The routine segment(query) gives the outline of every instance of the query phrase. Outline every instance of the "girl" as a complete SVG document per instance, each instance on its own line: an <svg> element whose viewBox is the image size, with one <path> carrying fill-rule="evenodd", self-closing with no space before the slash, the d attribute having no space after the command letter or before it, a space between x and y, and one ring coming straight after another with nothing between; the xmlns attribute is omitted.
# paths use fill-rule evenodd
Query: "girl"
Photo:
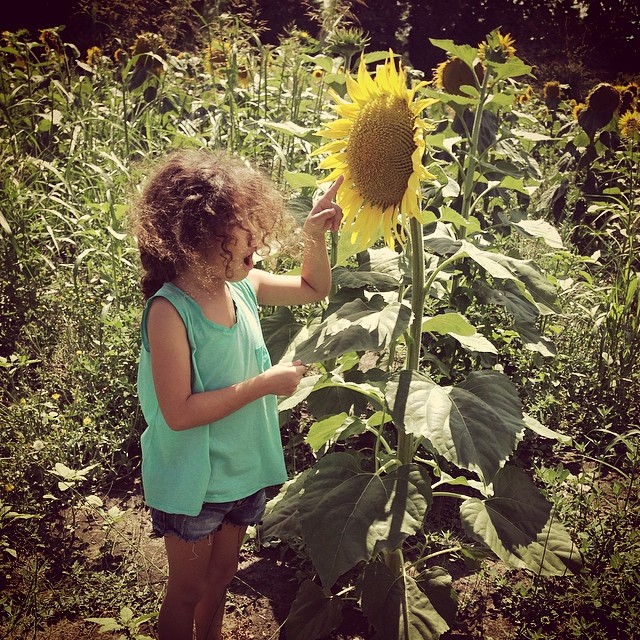
<svg viewBox="0 0 640 640"><path fill-rule="evenodd" d="M254 252L266 249L283 221L282 199L268 180L236 158L199 151L182 151L171 154L149 179L134 209L143 275L142 290L147 301L142 322L142 345L138 377L139 398L148 426L142 436L144 500L151 509L154 534L164 537L170 575L159 616L158 631L160 640L192 640L194 624L197 640L220 640L226 588L236 572L240 546L247 526L259 522L264 510L265 488L287 480L279 432L276 397L293 393L306 369L300 361L272 366L261 334L257 304L287 305L317 302L328 294L331 282L324 232L337 229L343 216L332 200L341 182L336 182L314 206L303 227L304 251L300 276L275 275L253 268Z"/></svg>

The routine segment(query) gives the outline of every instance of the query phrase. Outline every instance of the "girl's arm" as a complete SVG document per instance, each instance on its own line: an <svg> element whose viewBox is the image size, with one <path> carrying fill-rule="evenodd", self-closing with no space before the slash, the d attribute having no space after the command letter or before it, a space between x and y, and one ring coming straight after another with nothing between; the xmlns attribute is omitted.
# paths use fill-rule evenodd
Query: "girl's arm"
<svg viewBox="0 0 640 640"><path fill-rule="evenodd" d="M341 176L317 202L311 211L303 227L304 249L300 276L275 275L258 269L253 269L248 276L254 288L259 303L267 305L296 305L316 302L327 296L331 287L331 271L326 246L325 235L328 230L337 231L342 219L341 209L332 201L343 180Z"/></svg>
<svg viewBox="0 0 640 640"><path fill-rule="evenodd" d="M150 349L153 380L160 409L166 422L171 429L178 431L200 426L223 418L256 399L269 394L288 396L294 392L306 369L299 361L286 365L279 364L254 377L222 389L195 393L191 392L191 356L185 327L178 313L171 303L162 297L152 302L147 319L147 329Z"/></svg>

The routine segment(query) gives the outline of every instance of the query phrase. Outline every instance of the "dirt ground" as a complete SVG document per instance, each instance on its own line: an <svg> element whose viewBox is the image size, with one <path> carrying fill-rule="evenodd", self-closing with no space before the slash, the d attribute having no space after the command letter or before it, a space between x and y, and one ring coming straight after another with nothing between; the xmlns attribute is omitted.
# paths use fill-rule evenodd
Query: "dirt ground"
<svg viewBox="0 0 640 640"><path fill-rule="evenodd" d="M225 640L285 640L284 624L299 585L296 567L282 560L280 549L260 547L253 541L249 541L242 549L238 573L229 588L223 631ZM138 498L131 498L125 502L105 503L105 509L117 504L126 514L107 534L100 520L88 513L78 519L76 532L85 550L87 562L95 562L103 551L106 534L129 554L135 549L139 583L157 585L159 593L166 578L166 565L162 540L150 537L149 519ZM454 586L458 594L460 619L458 626L442 636L442 640L511 640L515 637L507 621L502 618L483 572L464 575L464 571L457 576L453 570ZM117 634L99 634L97 625L69 617L27 637L42 640L80 640L116 638ZM368 640L374 636L366 621L358 611L346 609L343 613L343 624L326 640ZM145 625L138 631L154 638L155 633L152 625ZM6 640L26 640L27 636L21 634ZM501 572L500 565L496 564L489 572ZM116 611L104 615L116 615Z"/></svg>

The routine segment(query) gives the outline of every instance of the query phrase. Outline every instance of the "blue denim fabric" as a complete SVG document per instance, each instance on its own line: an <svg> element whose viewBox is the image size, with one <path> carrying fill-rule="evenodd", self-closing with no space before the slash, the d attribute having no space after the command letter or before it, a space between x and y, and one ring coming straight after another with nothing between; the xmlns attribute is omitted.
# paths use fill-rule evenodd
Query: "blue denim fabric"
<svg viewBox="0 0 640 640"><path fill-rule="evenodd" d="M202 539L214 532L226 521L238 526L247 526L259 523L265 511L266 498L264 488L254 494L235 501L219 503L204 503L200 514L196 516L191 516L180 514L171 514L152 508L150 508L154 535L161 537L165 535L174 535L187 542L194 542Z"/></svg>

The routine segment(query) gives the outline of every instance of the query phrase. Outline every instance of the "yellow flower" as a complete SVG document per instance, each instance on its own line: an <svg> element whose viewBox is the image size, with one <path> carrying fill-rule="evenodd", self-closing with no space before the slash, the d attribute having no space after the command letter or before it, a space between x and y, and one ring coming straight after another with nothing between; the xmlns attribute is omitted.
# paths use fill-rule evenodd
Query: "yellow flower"
<svg viewBox="0 0 640 640"><path fill-rule="evenodd" d="M92 419L88 416L83 419L83 423L86 427L87 426L91 424L92 424Z"/></svg>
<svg viewBox="0 0 640 640"><path fill-rule="evenodd" d="M528 102L533 98L534 92L532 85L526 85L518 95L518 101L520 104L524 104Z"/></svg>
<svg viewBox="0 0 640 640"><path fill-rule="evenodd" d="M587 107L594 111L613 115L620 103L620 95L616 89L611 84L602 82L595 86L587 96L586 103Z"/></svg>
<svg viewBox="0 0 640 640"><path fill-rule="evenodd" d="M495 30L488 35L486 41L479 44L478 49L478 59L494 62L503 63L515 56L516 50L514 46L515 40L510 34L502 35L499 30Z"/></svg>
<svg viewBox="0 0 640 640"><path fill-rule="evenodd" d="M324 77L325 72L324 71L321 67L315 67L312 71L311 75L314 79L318 80Z"/></svg>
<svg viewBox="0 0 640 640"><path fill-rule="evenodd" d="M543 95L545 100L550 99L559 99L561 95L561 89L559 81L549 81L545 83L543 90Z"/></svg>
<svg viewBox="0 0 640 640"><path fill-rule="evenodd" d="M120 65L124 65L126 63L128 56L127 52L121 48L117 48L113 55L113 56L116 63Z"/></svg>
<svg viewBox="0 0 640 640"><path fill-rule="evenodd" d="M58 393L53 393L51 397L54 401L56 401L60 399L60 394Z"/></svg>
<svg viewBox="0 0 640 640"><path fill-rule="evenodd" d="M39 40L48 50L52 49L56 51L60 51L60 44L59 37L56 31L52 29L41 29L40 31Z"/></svg>
<svg viewBox="0 0 640 640"><path fill-rule="evenodd" d="M575 120L578 120L578 117L581 111L587 107L584 103L577 103L573 106L572 110L572 114Z"/></svg>
<svg viewBox="0 0 640 640"><path fill-rule="evenodd" d="M87 64L91 66L97 65L100 61L102 55L102 51L98 46L93 46L87 50Z"/></svg>
<svg viewBox="0 0 640 640"><path fill-rule="evenodd" d="M237 79L238 83L241 87L246 88L250 85L250 75L249 71L246 66L242 66L238 68Z"/></svg>
<svg viewBox="0 0 640 640"><path fill-rule="evenodd" d="M461 59L455 56L440 64L434 71L434 82L437 88L442 89L448 93L454 95L465 95L460 88L464 85L468 85L478 87L478 83L482 83L484 75L484 70L480 62L475 65L475 72Z"/></svg>
<svg viewBox="0 0 640 640"><path fill-rule="evenodd" d="M222 41L214 41L205 47L204 56L204 63L205 71L212 74L216 68L226 65L229 52L229 48L228 44Z"/></svg>
<svg viewBox="0 0 640 640"><path fill-rule="evenodd" d="M406 85L406 75L402 65L396 67L392 50L384 64L378 66L374 79L367 71L362 57L355 80L348 73L346 80L349 101L330 91L335 103L334 108L340 117L318 134L332 140L313 153L330 153L319 166L332 171L323 181L333 181L341 175L345 178L337 193L337 201L344 211L345 225L351 229L351 243L369 246L382 234L389 247L395 247L395 239L404 245L406 238L406 224L408 219L414 217L424 223L426 219L421 209L421 180L434 178L423 165L425 149L424 135L427 125L419 116L423 109L436 101L432 99L416 99L415 93L421 84L409 90Z"/></svg>
<svg viewBox="0 0 640 640"><path fill-rule="evenodd" d="M620 97L620 102L618 108L618 114L622 116L629 111L633 111L636 104L636 93L632 85L624 86L615 86L615 88L618 92Z"/></svg>
<svg viewBox="0 0 640 640"><path fill-rule="evenodd" d="M627 139L627 140L636 142L640 141L640 112L636 111L629 112L623 115L618 122L618 127L623 138Z"/></svg>
<svg viewBox="0 0 640 640"><path fill-rule="evenodd" d="M155 75L161 75L164 69L163 63L156 58L166 59L168 48L164 40L161 35L150 32L145 32L138 35L131 49L132 56L139 56L136 62L136 66L142 67L148 71ZM155 54L155 57L149 54Z"/></svg>

